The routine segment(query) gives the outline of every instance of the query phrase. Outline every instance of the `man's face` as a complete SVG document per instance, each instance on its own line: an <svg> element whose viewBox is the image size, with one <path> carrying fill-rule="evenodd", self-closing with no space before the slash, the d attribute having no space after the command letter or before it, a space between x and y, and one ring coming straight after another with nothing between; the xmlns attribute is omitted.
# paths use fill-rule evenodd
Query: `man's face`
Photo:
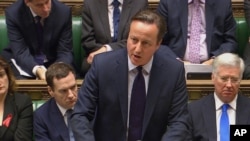
<svg viewBox="0 0 250 141"><path fill-rule="evenodd" d="M47 18L49 16L51 9L51 0L25 0L26 5L32 9L37 15L43 18Z"/></svg>
<svg viewBox="0 0 250 141"><path fill-rule="evenodd" d="M158 32L158 30L157 26L154 24L148 24L138 21L133 21L131 24L128 38L127 43L127 48L129 57L132 63L137 66L141 66L144 65L149 62L149 61L160 45L160 41L157 40L159 30Z"/></svg>
<svg viewBox="0 0 250 141"><path fill-rule="evenodd" d="M232 101L238 93L238 92L240 85L240 69L236 67L234 67L222 66L218 68L218 72L217 73L212 75L212 80L214 84L215 90L215 91L217 95L224 103L228 103Z"/></svg>
<svg viewBox="0 0 250 141"><path fill-rule="evenodd" d="M48 91L51 96L54 97L58 104L66 109L72 108L73 107L77 100L77 85L75 77L71 71L65 78L57 79L55 77L53 81L54 85L54 89L53 89L50 87L48 87Z"/></svg>

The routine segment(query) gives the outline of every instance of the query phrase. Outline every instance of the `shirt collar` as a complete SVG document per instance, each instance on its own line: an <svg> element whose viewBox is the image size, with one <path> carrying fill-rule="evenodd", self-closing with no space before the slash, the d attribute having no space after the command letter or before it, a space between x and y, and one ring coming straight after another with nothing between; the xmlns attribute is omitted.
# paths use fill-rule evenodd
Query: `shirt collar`
<svg viewBox="0 0 250 141"><path fill-rule="evenodd" d="M200 0L200 4L201 3L205 4L205 0ZM194 1L192 0L188 0L188 4L192 3Z"/></svg>
<svg viewBox="0 0 250 141"><path fill-rule="evenodd" d="M148 63L143 66L141 67L143 67L143 71L147 74L149 74L152 67L153 57L152 57ZM137 66L136 66L133 64L132 63L128 55L128 66L129 72L134 70Z"/></svg>
<svg viewBox="0 0 250 141"><path fill-rule="evenodd" d="M215 102L216 108L215 106L216 110L216 111L221 109L221 108L224 103L225 102L222 102L216 94L215 92L214 95ZM236 99L237 101L238 93L233 100L229 103L228 103L232 109L236 111Z"/></svg>
<svg viewBox="0 0 250 141"><path fill-rule="evenodd" d="M113 0L108 0L108 5L112 5ZM123 4L123 0L117 0L121 3L119 4L122 5Z"/></svg>

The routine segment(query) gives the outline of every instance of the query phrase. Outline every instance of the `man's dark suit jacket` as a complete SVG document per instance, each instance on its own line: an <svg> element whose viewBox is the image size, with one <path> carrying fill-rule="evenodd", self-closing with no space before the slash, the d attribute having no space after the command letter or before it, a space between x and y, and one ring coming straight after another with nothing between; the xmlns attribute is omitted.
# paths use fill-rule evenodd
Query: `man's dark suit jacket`
<svg viewBox="0 0 250 141"><path fill-rule="evenodd" d="M131 19L135 14L143 9L147 8L148 1L146 0L123 0L123 4L121 14L119 25L117 42L112 43L112 39L110 31L110 26L108 14L108 0L85 0L84 3L83 13L82 18L83 19L82 26L82 45L87 54L87 55L92 52L97 50L105 44L109 44L110 45L112 49L123 48L124 46L125 48L127 36L128 38L129 24Z"/></svg>
<svg viewBox="0 0 250 141"><path fill-rule="evenodd" d="M250 79L250 43L248 39L248 43L247 43L242 57L243 57L245 63L245 67L244 76L243 75L244 79ZM250 28L250 1L248 0L244 0L244 8L245 18L248 25L249 30Z"/></svg>
<svg viewBox="0 0 250 141"><path fill-rule="evenodd" d="M51 98L34 112L34 132L35 140L38 141L69 141L69 132L64 120L64 118L58 107L54 98Z"/></svg>
<svg viewBox="0 0 250 141"><path fill-rule="evenodd" d="M38 65L34 59L34 55L38 48L38 43L37 38L34 18L30 10L26 5L23 0L18 0L5 11L6 16L6 20L8 32L9 43L8 47L3 50L2 54L5 59L9 61L12 58L14 58L19 66L25 71L30 74L32 74L32 70L35 65ZM52 64L52 63L61 61L72 65L73 60L72 47L72 26L71 13L70 8L61 3L56 0L51 0L52 8L49 17L45 19L43 29L44 27L44 47L45 47L43 51L46 56L48 60L48 65Z"/></svg>
<svg viewBox="0 0 250 141"><path fill-rule="evenodd" d="M236 23L232 13L231 0L205 0L205 6L206 38L208 57L218 56L220 54L227 52L237 52L236 31ZM164 38L163 44L168 45L179 58L183 59L185 54L187 44L188 22L188 0L160 0L157 11L166 19L167 25L167 32Z"/></svg>
<svg viewBox="0 0 250 141"><path fill-rule="evenodd" d="M76 104L71 119L72 126L76 141L126 141L127 133L128 111L128 58L126 48L97 55L94 59L93 63L89 71L85 77L84 82L79 91L79 99ZM150 74L147 95L146 106L143 123L142 140L145 141L160 141L161 139L165 141L181 141L187 134L186 126L183 121L187 114L187 105L188 97L186 89L185 73L183 63L177 60L169 54L170 49L167 47L162 47L155 53ZM94 128L92 131L91 123L94 119Z"/></svg>
<svg viewBox="0 0 250 141"><path fill-rule="evenodd" d="M4 105L4 110L3 121L7 120L7 116L12 117L10 123L8 127L4 126L5 125L0 126L0 140L3 141L32 141L33 139L33 123L33 111L32 102L29 96L22 94L15 93L14 95L7 94Z"/></svg>
<svg viewBox="0 0 250 141"><path fill-rule="evenodd" d="M209 94L208 96L204 97L201 99L190 103L189 106L190 122L191 132L192 141L216 141L217 139L216 116L215 105L214 94ZM240 94L239 94L236 102L236 124L250 124L250 99Z"/></svg>

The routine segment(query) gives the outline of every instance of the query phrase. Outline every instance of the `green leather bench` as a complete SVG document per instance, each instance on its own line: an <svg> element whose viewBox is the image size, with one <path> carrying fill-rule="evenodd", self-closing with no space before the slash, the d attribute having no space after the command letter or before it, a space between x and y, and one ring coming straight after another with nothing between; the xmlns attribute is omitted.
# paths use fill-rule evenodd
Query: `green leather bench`
<svg viewBox="0 0 250 141"><path fill-rule="evenodd" d="M81 17L73 17L72 19L72 23L73 47L74 59L75 63L79 69L81 67L81 63L83 58L85 55L85 53L81 46L81 36L82 22ZM8 45L7 29L6 27L5 18L4 16L0 16L0 51Z"/></svg>
<svg viewBox="0 0 250 141"><path fill-rule="evenodd" d="M80 68L82 60L85 55L85 53L81 46L81 17L73 17L72 19L72 23L73 41L73 46L74 60L77 66ZM235 19L237 23L237 30L236 34L238 43L239 45L238 53L241 57L248 40L249 30L248 28L244 17L236 17ZM5 47L7 46L8 42L7 32L5 20L4 16L0 16L0 51Z"/></svg>

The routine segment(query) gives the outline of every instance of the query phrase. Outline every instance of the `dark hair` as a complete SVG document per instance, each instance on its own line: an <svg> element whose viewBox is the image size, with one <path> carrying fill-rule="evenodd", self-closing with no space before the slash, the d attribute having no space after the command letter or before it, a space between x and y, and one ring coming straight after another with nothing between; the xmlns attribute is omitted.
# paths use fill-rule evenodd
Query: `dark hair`
<svg viewBox="0 0 250 141"><path fill-rule="evenodd" d="M15 77L10 66L4 58L0 56L0 67L2 70L3 68L7 76L9 81L9 85L8 92L9 93L11 94L15 92L16 88Z"/></svg>
<svg viewBox="0 0 250 141"><path fill-rule="evenodd" d="M48 67L47 71L46 72L46 79L47 85L51 87L53 90L54 86L53 80L54 78L59 79L64 78L71 72L73 73L76 78L76 74L74 69L69 65L65 63L61 62L57 62Z"/></svg>
<svg viewBox="0 0 250 141"><path fill-rule="evenodd" d="M138 12L135 16L132 17L131 22L132 23L134 21L139 21L149 24L156 24L157 27L159 31L158 36L158 41L162 40L167 30L167 26L165 21L162 16L155 12L156 11L148 10L149 9Z"/></svg>

